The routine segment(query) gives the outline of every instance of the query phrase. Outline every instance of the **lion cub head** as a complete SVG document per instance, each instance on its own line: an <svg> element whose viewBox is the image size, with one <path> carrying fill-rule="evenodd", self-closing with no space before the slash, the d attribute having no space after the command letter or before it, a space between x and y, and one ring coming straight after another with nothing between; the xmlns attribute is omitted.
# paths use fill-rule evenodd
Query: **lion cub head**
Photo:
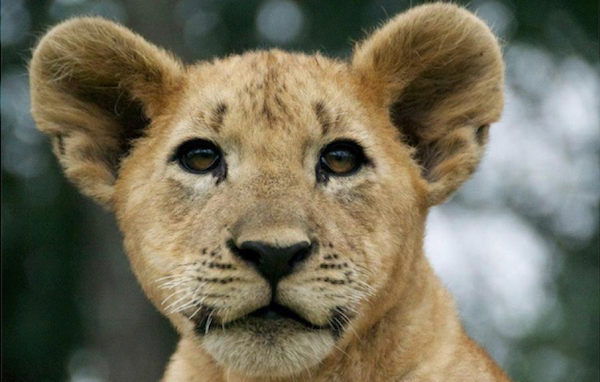
<svg viewBox="0 0 600 382"><path fill-rule="evenodd" d="M75 18L52 29L40 42L31 61L32 109L39 128L51 136L55 152L67 175L82 191L116 213L135 274L152 302L178 329L223 366L248 375L287 376L311 368L374 322L404 293L408 293L415 276L412 265L421 252L427 207L441 202L472 174L482 155L489 124L498 120L502 106L503 69L498 44L486 26L471 14L452 5L436 4L418 7L396 17L357 47L351 62L279 51L258 51L188 66L120 25L97 18Z"/></svg>

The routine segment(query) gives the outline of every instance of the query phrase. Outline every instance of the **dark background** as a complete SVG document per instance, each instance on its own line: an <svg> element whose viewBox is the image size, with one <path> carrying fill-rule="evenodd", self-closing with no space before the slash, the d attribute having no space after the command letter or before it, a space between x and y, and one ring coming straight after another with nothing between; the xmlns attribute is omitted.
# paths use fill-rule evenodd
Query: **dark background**
<svg viewBox="0 0 600 382"><path fill-rule="evenodd" d="M26 66L35 40L50 26L73 15L98 14L121 22L155 43L171 50L189 63L213 57L273 46L308 52L319 50L330 56L348 57L354 42L391 16L421 1L225 0L182 1L109 0L3 1L1 11L2 71L1 83L2 151L2 381L93 381L158 381L177 339L168 323L148 304L130 272L113 217L79 195L65 180L51 155L48 141L36 131L30 115ZM467 329L518 382L599 381L599 320L598 221L600 190L600 81L598 61L598 5L597 1L523 0L484 0L464 3L488 22L503 41L507 68L507 101L503 120L492 128L490 148L478 173L452 201L431 211L426 249L437 272L455 295Z"/></svg>

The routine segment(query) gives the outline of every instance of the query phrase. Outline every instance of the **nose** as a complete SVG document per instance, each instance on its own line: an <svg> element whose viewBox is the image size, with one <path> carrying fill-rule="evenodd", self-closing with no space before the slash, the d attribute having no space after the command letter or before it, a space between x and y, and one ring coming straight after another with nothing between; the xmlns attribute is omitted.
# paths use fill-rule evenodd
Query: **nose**
<svg viewBox="0 0 600 382"><path fill-rule="evenodd" d="M294 267L306 259L313 250L314 245L305 241L299 242L289 246L283 247L275 246L259 241L244 241L237 247L230 241L230 248L235 255L253 265L258 271L271 285L274 291L280 279L292 272Z"/></svg>

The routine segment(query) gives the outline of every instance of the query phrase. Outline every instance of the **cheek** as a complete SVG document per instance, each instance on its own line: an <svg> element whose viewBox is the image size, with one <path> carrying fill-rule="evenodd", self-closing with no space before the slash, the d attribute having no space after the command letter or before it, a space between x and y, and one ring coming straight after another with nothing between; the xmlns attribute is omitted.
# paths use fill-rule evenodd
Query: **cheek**
<svg viewBox="0 0 600 382"><path fill-rule="evenodd" d="M356 236L366 237L371 235L376 229L380 229L383 222L381 218L382 210L388 201L382 200L383 193L381 186L373 181L366 181L356 185L350 185L338 186L334 196L335 203L345 216L339 218L340 223L347 229L354 232Z"/></svg>
<svg viewBox="0 0 600 382"><path fill-rule="evenodd" d="M369 268L369 283L374 286L384 283L386 276L397 262L408 261L408 257L414 252L415 238L415 229L419 227L420 215L414 189L410 184L398 176L395 181L386 184L368 181L354 187L341 190L336 196L336 204L341 212L337 218L337 223L344 235L360 249L350 254Z"/></svg>
<svg viewBox="0 0 600 382"><path fill-rule="evenodd" d="M136 235L124 230L126 236L131 236L132 241L138 241L144 256L157 257L164 262L176 262L187 256L193 257L204 248L220 246L224 248L227 240L231 235L231 228L241 207L237 201L241 198L234 196L234 191L222 185L210 185L201 188L198 182L191 185L170 178L151 185L142 185L132 190L130 194L129 213L124 220L126 224L139 227L131 230ZM199 182L211 183L211 179L199 179Z"/></svg>
<svg viewBox="0 0 600 382"><path fill-rule="evenodd" d="M194 214L197 208L193 208L194 204L194 198L190 189L177 182L170 180L153 180L151 175L146 178L122 178L119 183L119 194L128 196L123 200L119 200L117 214L120 228L123 233L128 254L134 266L159 269L169 267L172 262L177 260L177 255L185 251L183 247L189 242L187 238L193 226Z"/></svg>

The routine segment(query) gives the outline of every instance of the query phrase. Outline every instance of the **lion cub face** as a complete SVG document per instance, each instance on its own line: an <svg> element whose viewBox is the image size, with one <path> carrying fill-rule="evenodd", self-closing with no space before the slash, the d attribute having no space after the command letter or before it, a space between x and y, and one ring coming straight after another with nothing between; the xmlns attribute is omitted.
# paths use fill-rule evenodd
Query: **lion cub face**
<svg viewBox="0 0 600 382"><path fill-rule="evenodd" d="M410 272L412 260L421 255L426 208L441 202L472 174L482 156L489 124L498 119L502 108L503 67L498 44L488 28L471 13L449 4L431 4L402 13L358 46L350 63L278 51L256 52L189 67L120 25L96 18L73 19L54 28L41 39L31 62L32 111L39 128L51 136L55 153L68 176L82 191L116 213L134 271L149 298L173 322L182 335L193 340L222 366L245 375L287 377L312 368L375 322L410 289L416 276Z"/></svg>
<svg viewBox="0 0 600 382"><path fill-rule="evenodd" d="M419 208L419 173L406 150L402 150L397 132L385 119L385 109L378 110L365 96L360 77L347 65L316 57L299 56L276 51L236 57L191 69L171 117L150 127L123 165L117 184L117 211L128 248L142 284L157 306L222 364L249 374L281 375L301 371L322 360L367 308L369 299L385 285L396 262L409 261L410 252L399 253L398 247L421 229L422 212ZM383 118L373 118L373 113L381 113Z"/></svg>

